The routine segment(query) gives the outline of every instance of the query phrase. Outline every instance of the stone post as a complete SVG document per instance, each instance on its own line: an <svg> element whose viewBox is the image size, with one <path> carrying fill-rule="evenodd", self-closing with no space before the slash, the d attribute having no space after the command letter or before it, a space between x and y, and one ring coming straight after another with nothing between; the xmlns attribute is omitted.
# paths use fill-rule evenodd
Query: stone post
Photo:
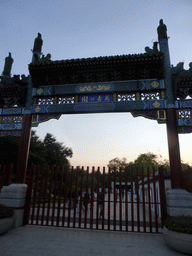
<svg viewBox="0 0 192 256"><path fill-rule="evenodd" d="M192 216L192 193L190 193L183 189L171 189L166 192L167 215L168 214L170 216L182 216L180 215L187 216Z"/></svg>
<svg viewBox="0 0 192 256"><path fill-rule="evenodd" d="M27 185L25 184L12 184L8 186L4 186L1 190L0 195L0 204L3 204L7 206L15 208L14 209L14 215L13 226L11 227L15 228L19 227L23 225L23 219L25 200L27 188Z"/></svg>

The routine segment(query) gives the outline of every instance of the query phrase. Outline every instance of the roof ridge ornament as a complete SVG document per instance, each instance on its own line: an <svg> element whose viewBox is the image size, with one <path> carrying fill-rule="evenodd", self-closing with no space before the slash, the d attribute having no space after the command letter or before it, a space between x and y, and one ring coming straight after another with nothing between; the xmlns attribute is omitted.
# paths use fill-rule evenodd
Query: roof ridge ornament
<svg viewBox="0 0 192 256"><path fill-rule="evenodd" d="M146 54L150 56L151 56L159 52L157 47L158 43L159 42L154 42L153 45L153 49L152 49L148 47L149 46L145 47Z"/></svg>

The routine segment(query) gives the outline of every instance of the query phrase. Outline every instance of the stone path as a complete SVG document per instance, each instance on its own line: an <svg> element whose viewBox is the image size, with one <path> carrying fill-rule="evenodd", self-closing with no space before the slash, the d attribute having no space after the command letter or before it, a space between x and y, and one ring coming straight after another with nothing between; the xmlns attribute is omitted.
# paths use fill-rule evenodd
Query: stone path
<svg viewBox="0 0 192 256"><path fill-rule="evenodd" d="M9 231L5 234L0 236L0 256L59 256L118 256L147 256L151 255L156 256L181 256L184 255L174 251L167 247L161 234L149 234L120 232L110 231L99 231L75 229L58 228L54 227L30 226L26 226Z"/></svg>

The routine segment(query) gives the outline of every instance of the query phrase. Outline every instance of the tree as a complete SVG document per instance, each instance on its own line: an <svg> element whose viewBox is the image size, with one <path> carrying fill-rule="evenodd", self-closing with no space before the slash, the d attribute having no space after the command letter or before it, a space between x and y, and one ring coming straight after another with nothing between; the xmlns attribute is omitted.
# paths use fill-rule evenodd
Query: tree
<svg viewBox="0 0 192 256"><path fill-rule="evenodd" d="M70 166L69 160L67 158L71 158L73 154L72 149L67 147L63 145L63 143L57 141L53 135L49 133L47 133L43 141L37 136L35 131L32 131L31 137L29 157L28 162L28 166L30 166L32 162L36 165L59 165ZM16 167L17 163L19 143L20 143L20 137L10 136L6 136L4 137L0 137L0 164L4 165L5 164L7 165L12 163Z"/></svg>
<svg viewBox="0 0 192 256"><path fill-rule="evenodd" d="M113 170L119 171L121 169L119 168L124 169L125 169L126 165L127 167L127 161L126 163L127 159L125 158L126 157L122 158L122 160L117 157L109 161L108 167L110 167L112 171Z"/></svg>
<svg viewBox="0 0 192 256"><path fill-rule="evenodd" d="M63 143L57 141L55 137L51 134L47 133L43 141L42 142L33 130L32 132L30 149L29 162L30 165L31 163L38 164L55 165L66 166L64 167L70 166L69 160L66 158L71 158L73 154L72 149L67 147L63 145Z"/></svg>
<svg viewBox="0 0 192 256"><path fill-rule="evenodd" d="M141 169L144 168L144 172L146 175L147 169L148 166L151 174L152 170L153 167L157 168L159 165L157 161L157 155L154 154L149 152L149 153L140 154L134 162L131 162L127 163L127 159L126 158L122 158L122 160L121 160L117 157L109 161L108 167L109 167L113 170L115 170L116 169L119 173L120 167L122 171L122 180L124 180L125 176L125 169L127 169L129 171L131 168L135 174L136 170L137 169L138 169L138 173L141 173ZM117 172L117 176L118 178L118 174Z"/></svg>
<svg viewBox="0 0 192 256"><path fill-rule="evenodd" d="M152 153L148 152L149 153L140 154L134 162L134 167L137 168L139 169L137 170L141 170L142 166L144 169L149 168L151 171L153 167L156 168L160 165L158 163L157 160L157 155L156 155Z"/></svg>

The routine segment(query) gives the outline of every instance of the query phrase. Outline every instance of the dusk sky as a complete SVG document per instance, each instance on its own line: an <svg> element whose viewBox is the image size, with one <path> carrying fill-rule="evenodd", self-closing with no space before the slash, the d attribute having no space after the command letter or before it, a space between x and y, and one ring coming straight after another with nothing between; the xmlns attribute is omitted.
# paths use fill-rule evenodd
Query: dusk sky
<svg viewBox="0 0 192 256"><path fill-rule="evenodd" d="M171 59L171 64L175 66L179 62L185 62L184 67L188 70L188 65L192 60L192 0L186 0L85 0L0 0L0 6L1 14L0 19L1 29L0 52L0 70L3 71L5 57L11 52L13 58L12 75L22 74L29 75L28 65L31 61L33 44L38 32L42 34L43 43L42 52L46 55L50 52L52 60L60 60L129 54L137 54L144 53L146 45L152 48L153 42L157 40L157 28L161 18L167 26L167 33L169 37L169 47ZM107 166L110 159L127 157L127 162L135 160L139 154L151 152L160 156L164 159L168 159L168 151L166 125L141 117L134 118L130 113L101 113L95 114L64 115L58 120L51 120L41 124L35 129L38 136L43 139L47 132L53 134L57 140L72 148L74 156L69 160L72 166ZM192 164L192 134L183 134L179 136L181 155L183 161Z"/></svg>

